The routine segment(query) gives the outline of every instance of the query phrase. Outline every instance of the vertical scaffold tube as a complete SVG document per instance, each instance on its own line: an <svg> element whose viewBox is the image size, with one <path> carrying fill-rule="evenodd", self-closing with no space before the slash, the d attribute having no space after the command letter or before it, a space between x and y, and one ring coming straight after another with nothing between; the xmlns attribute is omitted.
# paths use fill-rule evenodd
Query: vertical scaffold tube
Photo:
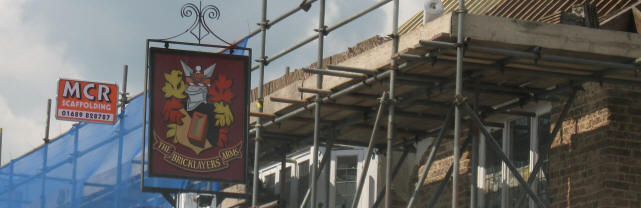
<svg viewBox="0 0 641 208"><path fill-rule="evenodd" d="M314 113L314 133L312 155L312 172L310 190L310 208L316 208L317 202L317 183L316 179L318 174L318 144L320 129L320 105L321 98L320 94L316 94L316 103ZM325 0L319 0L319 18L318 39L318 60L317 64L319 70L323 68L323 56L324 38L326 27L324 23L325 15ZM319 73L317 76L317 89L322 89L323 80L323 76Z"/></svg>
<svg viewBox="0 0 641 208"><path fill-rule="evenodd" d="M263 99L264 91L263 93L264 76L265 60L266 62L265 49L266 35L268 24L266 16L267 10L267 0L262 0L262 11L261 22L259 23L261 27L261 38L260 59L259 57L260 64L259 77L257 106L258 108L258 112L263 112ZM254 140L254 160L253 169L252 192L252 207L258 207L258 195L259 159L259 150L260 142L262 139L261 135L262 131L262 121L261 117L257 117L256 136Z"/></svg>
<svg viewBox="0 0 641 208"><path fill-rule="evenodd" d="M49 138L50 121L51 107L51 99L48 99L47 110L46 130L45 135L43 147L44 152L43 154L43 158L41 178L41 197L40 195L41 203L41 207L45 208L46 204L46 192L45 188L46 182L46 175L48 171L47 167L48 151L48 146L50 141Z"/></svg>
<svg viewBox="0 0 641 208"><path fill-rule="evenodd" d="M78 203L77 191L78 193L77 180L77 175L78 153L78 145L79 129L78 124L74 124L72 127L72 131L74 135L74 146L72 158L72 181L71 186L72 184L71 199L71 208L75 208L79 207Z"/></svg>
<svg viewBox="0 0 641 208"><path fill-rule="evenodd" d="M119 133L118 140L117 164L116 185L114 197L114 207L120 207L120 193L122 190L121 185L122 187L122 161L123 147L125 131L124 116L125 118L125 105L127 101L127 90L126 92L127 80L128 66L124 64L123 71L123 82L122 86L123 86L121 95L120 106L121 109L120 114L120 121L118 129Z"/></svg>
<svg viewBox="0 0 641 208"><path fill-rule="evenodd" d="M477 203L478 201L478 180L477 182L478 177L479 155L479 142L478 133L471 131L472 144L472 154L471 158L472 176L471 190L470 193L471 194L470 201L470 207L478 207ZM480 79L476 77L475 82L474 91L474 97L473 101L474 105L474 112L478 113L478 106L479 98L480 90L479 92ZM470 129L472 129L472 124L470 121Z"/></svg>
<svg viewBox="0 0 641 208"><path fill-rule="evenodd" d="M395 128L394 124L395 110L395 78L396 74L397 66L396 60L392 59L391 62L391 68L389 88L389 96L390 100L388 112L387 139L386 162L386 169L385 176L386 180L385 187L385 208L391 208L391 187L392 181L391 177L392 155L392 141L394 137L394 133ZM392 38L393 38L392 55L395 55L398 51L399 38L398 33L398 26L399 4L399 0L394 0L393 5Z"/></svg>
<svg viewBox="0 0 641 208"><path fill-rule="evenodd" d="M369 165L372 157L376 134L378 132L379 122L381 120L381 116L384 108L385 100L387 97L387 92L383 92L383 94L380 99L378 108L371 134L368 145L367 154L366 152L365 161L361 173L360 177L358 179L357 187L352 204L351 208L356 208L358 205L360 197L367 174L369 169Z"/></svg>
<svg viewBox="0 0 641 208"><path fill-rule="evenodd" d="M463 60L463 39L464 41L463 32L463 21L465 10L464 0L459 0L459 4L457 9L458 17L457 46L456 77L456 98L462 97L462 82ZM455 125L454 129L453 158L452 200L452 207L457 208L458 192L459 161L459 142L461 134L461 113L458 107L455 110Z"/></svg>
<svg viewBox="0 0 641 208"><path fill-rule="evenodd" d="M43 159L41 177L41 193L40 197L41 201L41 206L42 208L46 207L46 176L48 171L49 171L47 167L48 151L48 147L49 143L45 143L43 146L44 151L43 155Z"/></svg>
<svg viewBox="0 0 641 208"><path fill-rule="evenodd" d="M330 201L330 190L331 186L330 181L330 163L326 161L328 159L326 158L331 158L333 144L332 144L335 140L338 134L338 130L334 129L332 129L331 138L326 143L326 150L324 154L320 164L321 166L319 172L323 173L321 172L324 170L328 171L325 175L325 183L325 207L329 207Z"/></svg>
<svg viewBox="0 0 641 208"><path fill-rule="evenodd" d="M14 160L12 159L9 164L9 170L10 168L9 177L9 187L12 191L14 188L14 179L13 181L14 175ZM13 192L9 192L8 195L12 198L9 202L10 207L14 207L15 200L13 200L15 193Z"/></svg>
<svg viewBox="0 0 641 208"><path fill-rule="evenodd" d="M45 129L45 136L43 140L45 144L49 143L50 140L49 139L50 120L51 108L51 99L48 99L47 110L47 117Z"/></svg>

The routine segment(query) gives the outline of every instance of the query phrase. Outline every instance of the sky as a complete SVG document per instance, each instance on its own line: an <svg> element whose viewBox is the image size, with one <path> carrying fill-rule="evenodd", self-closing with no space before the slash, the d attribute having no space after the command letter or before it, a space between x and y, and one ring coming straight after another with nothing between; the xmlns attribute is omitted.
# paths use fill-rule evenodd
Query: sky
<svg viewBox="0 0 641 208"><path fill-rule="evenodd" d="M1 156L2 165L42 145L45 132L47 99L53 99L52 112L55 111L56 85L59 78L115 83L122 87L122 69L125 64L129 66L127 89L131 96L142 92L144 79L145 51L145 39L169 38L185 31L194 19L187 17L181 19L180 8L187 3L214 5L220 9L220 19L207 22L216 34L228 42L236 41L258 27L256 23L260 21L261 0L136 0L132 1L116 0L105 1L91 0L69 0L61 1L39 0L0 0L0 126L3 130ZM324 53L325 57L341 52L361 41L376 35L386 35L391 33L392 21L392 2L327 35L325 39ZM318 0L308 12L301 11L273 26L267 33L266 56L271 56L314 34L314 29L318 27ZM266 66L265 81L281 77L288 65L292 70L314 63L317 58L318 43L314 41ZM326 0L326 25L330 26L374 4L378 0ZM267 18L272 19L299 5L302 0L273 0L268 2ZM421 9L425 0L400 0L400 25ZM54 138L70 129L74 122L56 120L52 113L51 117L50 138ZM260 34L249 39L247 47L252 48L254 58L259 56ZM186 34L173 40L195 42L194 38ZM257 86L258 75L255 71L252 75L252 87ZM202 43L223 44L212 38L206 38Z"/></svg>

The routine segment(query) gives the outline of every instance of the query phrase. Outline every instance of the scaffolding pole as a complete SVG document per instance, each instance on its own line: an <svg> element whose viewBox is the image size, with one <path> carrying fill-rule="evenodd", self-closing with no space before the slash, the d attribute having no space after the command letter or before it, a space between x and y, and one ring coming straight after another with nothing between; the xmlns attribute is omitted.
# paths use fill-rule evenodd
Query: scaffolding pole
<svg viewBox="0 0 641 208"><path fill-rule="evenodd" d="M553 142L554 138L561 128L563 122L567 116L570 108L574 101L576 94L577 89L573 89L573 90L568 99L557 121L551 134L541 142L544 142L542 146L546 148L538 151L542 155L548 153L550 147ZM535 181L543 163L543 159L539 158L535 164L529 177L527 183L530 188ZM527 196L523 193L520 193L517 201L515 205L519 206L525 198Z"/></svg>
<svg viewBox="0 0 641 208"><path fill-rule="evenodd" d="M263 101L264 93L263 89L264 81L264 71L266 63L265 49L266 47L266 34L268 27L268 21L266 17L267 13L267 0L262 0L262 9L261 22L257 23L261 26L261 39L260 58L258 59L260 66L259 74L258 93L257 105L259 113L263 113ZM257 116L256 127L256 133L254 141L254 156L252 188L252 207L258 207L258 193L259 161L259 157L260 143L262 139L261 134L262 126L262 118Z"/></svg>
<svg viewBox="0 0 641 208"><path fill-rule="evenodd" d="M391 59L391 71L389 79L389 99L390 101L388 109L387 141L386 156L385 176L386 180L385 187L385 208L391 208L391 185L392 181L391 177L392 155L392 142L394 138L395 123L395 117L396 97L395 86L396 72L398 69L398 64L396 59ZM398 29L399 4L399 0L393 0L392 33L391 35L392 39L392 56L398 53L399 40Z"/></svg>
<svg viewBox="0 0 641 208"><path fill-rule="evenodd" d="M449 169L445 176L437 188L434 195L431 198L427 205L428 208L432 208L436 204L437 200L447 184L449 182L452 175L453 169L453 165L450 165ZM464 142L461 148L461 149L465 149L471 142L471 138L469 136ZM459 157L461 156L460 154Z"/></svg>
<svg viewBox="0 0 641 208"><path fill-rule="evenodd" d="M464 44L463 46L464 37L463 26L464 16L466 12L464 0L459 0L458 4L458 8L456 12L458 13L458 18L457 45L456 73L456 89L455 97L461 97L463 88L462 84L463 80L462 74L463 72L463 62ZM454 131L453 154L453 161L452 204L452 208L457 208L458 198L458 187L459 165L459 142L461 134L461 113L458 107L455 110Z"/></svg>
<svg viewBox="0 0 641 208"><path fill-rule="evenodd" d="M405 160L408 154L409 154L409 150L410 148L406 146L399 160L394 168L394 170L392 174L392 180L395 178L402 164ZM376 206L377 208L384 197L386 192L385 193L385 189L383 189L377 196L375 201L372 207L376 208Z"/></svg>
<svg viewBox="0 0 641 208"><path fill-rule="evenodd" d="M371 160L371 155L373 154L374 142L376 135L378 131L379 123L384 106L386 101L385 100L387 97L387 93L388 92L384 91L380 99L378 108L374 123L370 137L368 145L367 153L365 157L365 161L357 185L357 187L352 204L351 208L356 208L360 199L360 195L362 191L363 185L369 169L369 165Z"/></svg>
<svg viewBox="0 0 641 208"><path fill-rule="evenodd" d="M482 46L470 45L466 47L471 51L479 52L498 55L519 58L532 59L534 60L545 61L567 63L596 66L614 69L636 70L637 66L634 64L629 64L598 60L564 56L548 54L539 52L531 52L508 49L504 49ZM426 46L431 46L443 48L452 48L457 47L457 44L448 42L427 40L421 40L419 44ZM555 75L554 73L549 75Z"/></svg>
<svg viewBox="0 0 641 208"><path fill-rule="evenodd" d="M325 162L326 158L325 156L327 156L327 158L331 157L332 152L333 142L335 141L338 134L338 130L336 129L332 129L331 138L326 141L325 148L325 155L324 155L320 165L324 166L320 168L318 171L322 173L323 169L327 170L327 174L325 174L326 183L325 184L325 201L326 207L329 207L330 201L330 185L331 187L330 180L330 164L329 162Z"/></svg>
<svg viewBox="0 0 641 208"><path fill-rule="evenodd" d="M44 145L43 152L44 150L43 157L41 181L41 197L40 195L41 202L41 206L42 208L46 207L46 190L45 192L46 186L46 175L48 171L47 169L48 149L48 143L45 143Z"/></svg>
<svg viewBox="0 0 641 208"><path fill-rule="evenodd" d="M392 70L389 70L369 78L361 82L359 82L346 88L333 93L323 98L320 102L325 102L338 99L339 98L364 87L366 87L389 76ZM276 117L271 120L264 123L260 126L265 127L270 126L289 118L293 117L300 113L305 112L309 109L316 107L316 101L305 106L298 107L298 108L290 112ZM255 128L250 130L250 134L255 132L257 129Z"/></svg>
<svg viewBox="0 0 641 208"><path fill-rule="evenodd" d="M430 152L426 161L424 165L425 168L416 184L413 192L410 198L408 203L407 208L412 208L415 201L418 193L428 174L431 166L433 162L437 151L440 146L441 141L444 135L446 130L449 128L452 117L452 111L456 107L452 105L447 115L442 128L439 131L439 133L433 144Z"/></svg>
<svg viewBox="0 0 641 208"><path fill-rule="evenodd" d="M470 136L472 139L471 161L472 173L472 179L470 187L471 188L470 193L470 207L478 207L478 176L479 154L479 145L478 132L470 131ZM473 104L474 112L477 113L479 112L479 105L480 83L480 78L474 78L474 93ZM469 122L470 130L473 124Z"/></svg>
<svg viewBox="0 0 641 208"><path fill-rule="evenodd" d="M346 18L332 26L326 27L325 30L325 35L326 35L337 29L366 14L384 5L393 0L381 0L375 4L350 17ZM270 63L283 56L293 51L314 40L320 37L317 35L313 35L309 37L280 52L272 56L267 59L266 63ZM258 64L251 67L252 71L259 68Z"/></svg>
<svg viewBox="0 0 641 208"><path fill-rule="evenodd" d="M10 173L9 176L9 184L10 190L13 190L15 188L14 185L14 163L15 163L13 159L12 159L9 164ZM10 200L9 203L10 207L15 207L14 204L14 200ZM15 192L9 192L9 195L12 197L10 198L14 198L15 194ZM0 194L1 195L5 194L3 193L4 194Z"/></svg>
<svg viewBox="0 0 641 208"><path fill-rule="evenodd" d="M317 0L306 0L296 7L291 9L282 15L273 19L269 24L268 22L268 27L270 27L276 24L282 20L292 15L301 10L301 9L306 11L308 10L308 6L311 7L311 4ZM250 38L262 31L262 28L257 28L251 32L247 35L241 38L234 42L232 43L237 43L242 41L245 39ZM253 72L254 68L252 68ZM257 66L256 69L258 68Z"/></svg>
<svg viewBox="0 0 641 208"><path fill-rule="evenodd" d="M122 190L121 186L122 176L122 162L123 146L124 134L120 134L118 138L117 165L117 171L116 184L114 198L114 207L120 207L120 191ZM123 69L123 86L120 103L120 121L118 131L123 132L125 127L124 121L125 113L125 105L127 102L127 90L126 92L127 80L128 66L124 64Z"/></svg>
<svg viewBox="0 0 641 208"><path fill-rule="evenodd" d="M492 135L488 132L486 128L478 116L466 102L462 101L457 103L461 109L469 115L471 119L482 133L486 137L483 137L486 142L492 150L496 152L498 156L504 163L507 167L513 176L519 183L521 188L527 192L530 197L534 200L539 207L545 207L545 204L527 184L514 165L509 159L505 153L501 149L501 148Z"/></svg>
<svg viewBox="0 0 641 208"><path fill-rule="evenodd" d="M74 136L74 147L72 157L73 158L72 163L72 181L71 183L72 187L71 200L72 208L76 208L79 207L78 202L78 196L77 191L78 193L77 182L77 177L78 155L78 149L79 131L78 124L73 124L72 129Z"/></svg>
<svg viewBox="0 0 641 208"><path fill-rule="evenodd" d="M316 93L315 102L316 104L314 110L314 135L312 153L312 172L310 186L311 192L310 200L311 208L317 208L317 185L318 169L318 143L320 131L320 121L321 94ZM318 33L318 58L317 65L318 69L323 69L323 59L324 37L326 35L325 16L325 0L319 0L319 23L317 31ZM317 74L316 88L321 91L323 87L323 74Z"/></svg>
<svg viewBox="0 0 641 208"><path fill-rule="evenodd" d="M45 192L46 184L46 173L48 172L47 168L48 152L48 146L50 141L49 138L50 121L51 107L51 99L48 99L47 106L47 114L46 127L43 148L44 154L43 152L43 157L41 181L41 203L40 203L43 208L46 206L46 194L45 196L46 190Z"/></svg>
<svg viewBox="0 0 641 208"><path fill-rule="evenodd" d="M47 117L45 129L45 136L43 140L45 144L45 146L50 142L49 137L50 123L51 105L51 99L48 99L47 104Z"/></svg>
<svg viewBox="0 0 641 208"><path fill-rule="evenodd" d="M324 154L322 159L321 159L319 172L323 171L324 166L325 167L329 167L329 162L331 154L331 153L327 152L329 153ZM303 199L300 205L300 208L305 208L305 206L309 198L310 194L310 189L307 189ZM334 137L331 137L327 144L325 144L329 147L332 147L335 139ZM320 178L319 177L315 179L316 181Z"/></svg>

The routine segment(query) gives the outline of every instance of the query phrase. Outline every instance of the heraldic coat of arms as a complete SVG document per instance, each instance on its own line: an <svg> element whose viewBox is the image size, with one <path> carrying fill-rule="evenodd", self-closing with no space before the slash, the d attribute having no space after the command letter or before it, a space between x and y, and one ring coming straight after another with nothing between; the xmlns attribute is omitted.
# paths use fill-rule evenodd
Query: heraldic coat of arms
<svg viewBox="0 0 641 208"><path fill-rule="evenodd" d="M245 120L246 99L244 94L246 78L236 74L242 74L245 69L242 61L227 60L202 57L182 57L178 54L163 54L159 53L154 56L155 71L152 75L152 85L156 88L152 88L152 122L151 134L154 153L161 157L163 162L160 166L170 165L183 171L204 173L225 170L237 159L243 159L243 128ZM152 159L152 166L158 166L158 159ZM233 70L228 67L237 68Z"/></svg>
<svg viewBox="0 0 641 208"><path fill-rule="evenodd" d="M209 66L203 70L200 66L191 67L181 59L182 71L174 70L170 73L165 75L166 82L162 90L168 99L163 108L163 117L168 123L168 129L166 133L167 137L173 137L173 143L179 143L190 148L197 154L203 150L214 146L225 147L227 140L227 128L234 120L233 112L230 109L229 104L234 95L229 89L233 83L223 75L219 75L215 81L212 81L212 75L215 69L216 64Z"/></svg>

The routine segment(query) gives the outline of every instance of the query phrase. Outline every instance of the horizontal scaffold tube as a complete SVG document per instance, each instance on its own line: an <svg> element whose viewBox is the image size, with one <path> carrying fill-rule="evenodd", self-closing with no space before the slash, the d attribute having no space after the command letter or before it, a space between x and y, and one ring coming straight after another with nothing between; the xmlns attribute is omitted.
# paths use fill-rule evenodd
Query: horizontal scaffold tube
<svg viewBox="0 0 641 208"><path fill-rule="evenodd" d="M309 6L317 0L307 0L300 5L296 7L291 9L287 12L271 21L267 23L269 28L270 27L276 24L282 20L301 10L301 8L302 10L304 5L309 5ZM262 29L263 28L259 27L251 32L247 35L241 38L234 42L232 43L237 43L242 41L247 38L250 38L254 36L259 33Z"/></svg>
<svg viewBox="0 0 641 208"><path fill-rule="evenodd" d="M376 81L384 78L388 77L391 71L389 70L381 73L375 76L369 78L363 81L350 86L346 88L333 93L323 98L322 97L322 102L326 102L337 99L354 91L359 89L370 85ZM310 109L315 107L316 103L311 103L305 106L300 107L290 112L283 115L277 117L270 121L263 123L261 127L266 127L274 124L296 115L299 113L306 111L306 109ZM255 133L256 129L252 128L249 133L251 134Z"/></svg>
<svg viewBox="0 0 641 208"><path fill-rule="evenodd" d="M628 69L635 70L639 67L633 64L628 64L605 61L601 61L597 60L563 56L546 54L545 53L514 50L486 47L481 46L468 45L466 48L473 51L482 52L513 57L525 58L548 61L574 63L595 66L599 66L609 68ZM444 47L455 48L456 44L448 42L439 41L421 40L420 44L425 46Z"/></svg>
<svg viewBox="0 0 641 208"><path fill-rule="evenodd" d="M363 78L367 78L367 75L361 74L350 73L342 72L338 72L329 70L313 69L308 68L304 68L303 71L310 73L317 74L333 76L339 77L350 78L359 79Z"/></svg>
<svg viewBox="0 0 641 208"><path fill-rule="evenodd" d="M335 25L331 26L326 29L326 33L329 33L346 24L372 11L373 10L378 8L391 1L392 0L382 0L377 3L365 9L358 13L339 22ZM266 60L268 64L269 63L289 53L318 38L318 35L313 35L296 44L270 57ZM251 71L257 69L260 65L255 65L251 67Z"/></svg>

